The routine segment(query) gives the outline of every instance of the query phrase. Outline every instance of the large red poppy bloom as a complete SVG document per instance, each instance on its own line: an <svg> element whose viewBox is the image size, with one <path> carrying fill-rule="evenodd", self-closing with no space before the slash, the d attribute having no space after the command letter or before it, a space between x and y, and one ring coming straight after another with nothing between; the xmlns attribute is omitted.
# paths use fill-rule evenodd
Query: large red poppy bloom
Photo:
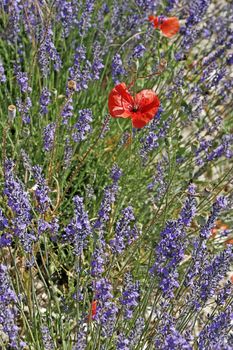
<svg viewBox="0 0 233 350"><path fill-rule="evenodd" d="M113 88L109 95L108 103L109 111L110 115L115 118L131 118L132 120L133 127L137 128L141 128L145 126L149 121L153 119L157 112L159 107L160 103L159 99L153 90L142 90L141 92L137 93L135 97L132 96L127 89L125 83L120 83Z"/></svg>
<svg viewBox="0 0 233 350"><path fill-rule="evenodd" d="M149 21L150 21L154 23L154 27L161 30L164 36L171 38L173 36L178 32L180 28L179 21L177 17L172 17L168 18L160 17L150 16L148 17Z"/></svg>

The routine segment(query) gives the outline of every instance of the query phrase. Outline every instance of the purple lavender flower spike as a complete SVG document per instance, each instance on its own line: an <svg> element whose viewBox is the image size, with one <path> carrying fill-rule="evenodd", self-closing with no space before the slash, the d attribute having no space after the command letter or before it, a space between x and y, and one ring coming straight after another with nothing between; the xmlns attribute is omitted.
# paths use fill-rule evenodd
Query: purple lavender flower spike
<svg viewBox="0 0 233 350"><path fill-rule="evenodd" d="M145 320L141 317L140 317L136 320L134 328L131 331L129 335L130 345L133 350L136 346L137 346L142 335L145 327Z"/></svg>
<svg viewBox="0 0 233 350"><path fill-rule="evenodd" d="M186 339L175 327L175 323L172 319L168 314L164 314L162 318L162 321L157 332L156 337L154 342L156 350L181 350L179 349L186 350L192 350L192 347L190 343Z"/></svg>
<svg viewBox="0 0 233 350"><path fill-rule="evenodd" d="M141 44L139 44L135 47L133 51L132 56L134 59L138 59L144 56L144 54L146 50L145 46L144 45L140 43Z"/></svg>
<svg viewBox="0 0 233 350"><path fill-rule="evenodd" d="M125 285L124 289L120 298L120 303L122 304L124 312L124 316L126 319L130 319L133 317L133 313L139 302L140 294L140 286L139 281L133 282L133 280L132 275L128 273L128 274L125 275Z"/></svg>
<svg viewBox="0 0 233 350"><path fill-rule="evenodd" d="M37 166L33 166L32 171L33 169L33 175L36 181L36 185L35 192L36 199L38 203L38 209L40 213L44 214L48 209L50 205L49 191L49 187L47 186L46 181L43 175L42 170L40 166L36 165Z"/></svg>
<svg viewBox="0 0 233 350"><path fill-rule="evenodd" d="M53 147L55 134L56 126L56 124L54 123L49 123L44 129L43 133L44 149L47 152L51 151Z"/></svg>
<svg viewBox="0 0 233 350"><path fill-rule="evenodd" d="M39 235L43 234L45 231L49 231L50 235L50 239L55 242L57 241L58 237L58 232L60 227L59 223L59 219L55 217L49 222L45 221L46 220L40 219L38 221L38 231Z"/></svg>
<svg viewBox="0 0 233 350"><path fill-rule="evenodd" d="M222 289L217 293L216 298L216 304L219 305L224 305L224 304L228 298L229 297L232 295L233 291L233 286L232 282L228 280L224 285Z"/></svg>
<svg viewBox="0 0 233 350"><path fill-rule="evenodd" d="M9 225L8 220L4 215L1 209L0 210L0 231L2 231L7 228L8 228Z"/></svg>
<svg viewBox="0 0 233 350"><path fill-rule="evenodd" d="M0 62L0 83L5 83L6 81L6 77L4 67L1 61Z"/></svg>
<svg viewBox="0 0 233 350"><path fill-rule="evenodd" d="M206 325L199 335L198 344L198 349L202 350L213 349L219 349L217 350L225 349L229 349L227 346L228 341L227 336L230 331L232 324L233 312L232 305L229 305L226 310L219 313L211 319ZM233 344L229 344L229 346L231 345ZM224 345L225 342L225 347Z"/></svg>
<svg viewBox="0 0 233 350"><path fill-rule="evenodd" d="M70 32L76 23L77 21L78 11L81 5L76 1L61 0L57 0L57 20L61 22L62 23L63 31L62 35L66 38L69 36Z"/></svg>
<svg viewBox="0 0 233 350"><path fill-rule="evenodd" d="M183 207L180 213L179 218L175 221L168 221L163 231L160 233L161 239L156 248L156 260L154 265L151 270L151 273L156 273L159 279L159 285L163 292L164 296L173 297L173 290L179 286L177 269L179 264L182 260L184 256L187 245L187 241L185 233L185 228L190 226L193 217L194 217L196 210L196 201L194 196L195 192L195 187L191 184L188 189L188 195L186 199Z"/></svg>
<svg viewBox="0 0 233 350"><path fill-rule="evenodd" d="M93 289L95 293L95 300L97 300L97 312L95 316L96 322L102 326L102 334L104 337L108 337L112 335L114 327L116 320L118 309L114 302L112 301L113 297L112 291L113 289L111 284L106 278L102 278L98 280L93 284Z"/></svg>
<svg viewBox="0 0 233 350"><path fill-rule="evenodd" d="M80 142L86 139L87 136L91 131L92 130L90 124L93 120L93 118L92 111L89 109L84 109L79 111L79 117L77 123L76 122L73 128L73 132L72 136L74 141L76 142Z"/></svg>
<svg viewBox="0 0 233 350"><path fill-rule="evenodd" d="M216 199L216 201L213 205L211 213L205 225L202 226L200 230L200 234L198 238L194 241L193 246L192 259L192 263L188 269L187 269L184 283L185 287L193 284L193 279L196 278L200 271L200 267L202 267L204 262L209 262L206 258L207 252L206 244L206 240L210 237L211 230L214 226L216 220L221 210L225 209L227 205L227 199L223 196L221 196ZM203 271L204 273L204 268Z"/></svg>
<svg viewBox="0 0 233 350"><path fill-rule="evenodd" d="M52 338L49 330L47 326L43 326L41 329L41 332L43 344L45 350L53 350L55 349L54 346Z"/></svg>
<svg viewBox="0 0 233 350"><path fill-rule="evenodd" d="M119 167L117 167L114 163L114 165L111 171L111 177L113 180L113 184L108 186L106 186L98 215L98 219L96 221L94 225L94 228L98 229L99 231L103 229L106 222L108 222L111 210L111 207L113 203L114 203L116 199L116 195L118 191L118 182L120 178L122 175L122 173Z"/></svg>
<svg viewBox="0 0 233 350"><path fill-rule="evenodd" d="M64 165L65 169L68 169L71 163L73 154L73 150L70 139L69 138L68 136L65 140L64 157Z"/></svg>
<svg viewBox="0 0 233 350"><path fill-rule="evenodd" d="M189 303L191 303L193 307L197 309L201 308L207 301L207 300L215 295L216 290L219 285L220 281L226 276L229 269L233 261L233 255L232 248L228 248L214 257L210 261L207 255L201 265L199 265L199 272L192 284L189 299Z"/></svg>
<svg viewBox="0 0 233 350"><path fill-rule="evenodd" d="M4 5L4 9L8 16L9 16L8 21L8 25L6 28L6 38L15 44L18 38L18 36L20 32L20 21L22 8L22 4L18 1L14 1L10 2L5 2Z"/></svg>
<svg viewBox="0 0 233 350"><path fill-rule="evenodd" d="M122 333L120 333L117 338L116 345L116 350L130 350L130 340Z"/></svg>
<svg viewBox="0 0 233 350"><path fill-rule="evenodd" d="M169 117L165 120L160 123L161 113L162 115L163 110L164 109L160 108L157 115L156 116L148 126L149 131L140 141L142 145L141 149L140 150L140 154L144 163L145 163L148 158L148 155L153 151L157 150L159 146L161 141L165 138L169 130L173 117L171 116Z"/></svg>
<svg viewBox="0 0 233 350"><path fill-rule="evenodd" d="M61 115L63 118L63 124L67 125L69 120L73 115L73 101L72 97L69 97L69 93L71 92L68 92L67 95L68 100L65 105L61 113Z"/></svg>
<svg viewBox="0 0 233 350"><path fill-rule="evenodd" d="M93 226L93 227L98 233L98 238L95 249L92 256L91 263L91 273L94 277L102 274L104 270L104 265L106 261L107 254L105 251L106 242L103 236L105 226L109 220L112 208L112 204L116 201L116 197L119 187L118 183L121 176L122 176L122 172L120 168L115 164L114 164L111 171L111 176L113 183L105 187L104 193L98 214L98 217Z"/></svg>
<svg viewBox="0 0 233 350"><path fill-rule="evenodd" d="M109 300L107 299L111 299L113 298L112 289L113 289L111 284L106 278L102 278L98 280L94 286L95 292L95 298L100 301L105 302Z"/></svg>
<svg viewBox="0 0 233 350"><path fill-rule="evenodd" d="M29 196L24 187L23 183L15 176L13 171L14 165L12 161L7 159L4 165L5 175L5 179L4 190L3 192L6 196L8 201L8 205L12 210L14 214L14 218L12 220L12 229L15 235L19 238L21 243L23 247L26 252L31 252L32 246L34 241L36 241L36 237L35 234L29 227L32 218L31 207Z"/></svg>
<svg viewBox="0 0 233 350"><path fill-rule="evenodd" d="M49 90L45 87L46 88L43 88L40 98L40 113L44 115L46 115L48 112L48 106L50 102L50 100L51 94Z"/></svg>
<svg viewBox="0 0 233 350"><path fill-rule="evenodd" d="M95 0L86 0L85 2L85 6L82 12L82 15L79 21L78 25L81 37L82 35L83 37L86 33L92 26L91 20L95 5Z"/></svg>
<svg viewBox="0 0 233 350"><path fill-rule="evenodd" d="M74 62L73 66L69 69L69 75L70 79L75 81L76 83L76 91L79 92L88 88L88 84L92 79L92 72L91 72L93 68L91 62L87 59L86 54L86 49L83 45L79 45L76 49L74 57Z"/></svg>
<svg viewBox="0 0 233 350"><path fill-rule="evenodd" d="M42 73L45 77L49 74L50 66L49 66L51 61L53 61L54 70L57 71L61 70L62 64L61 59L59 53L58 53L53 41L53 32L51 28L51 27L47 28L43 28L39 39L40 41L39 45L38 58L40 66Z"/></svg>
<svg viewBox="0 0 233 350"><path fill-rule="evenodd" d="M74 254L80 257L83 252L83 250L87 247L88 239L92 232L87 212L85 211L83 202L83 198L77 196L73 199L75 207L74 214L75 214L74 218L70 221L69 225L65 228L65 232L63 236L63 238L67 241L71 242L74 246Z"/></svg>
<svg viewBox="0 0 233 350"><path fill-rule="evenodd" d="M103 238L100 238L98 242L92 255L91 266L91 275L93 276L97 276L101 275L104 271L104 265L106 261L107 255L105 252L105 242Z"/></svg>
<svg viewBox="0 0 233 350"><path fill-rule="evenodd" d="M32 106L32 103L30 97L28 96L23 102L22 99L18 98L16 104L20 113L24 124L29 124L31 119L30 118L30 110Z"/></svg>
<svg viewBox="0 0 233 350"><path fill-rule="evenodd" d="M114 164L111 170L111 175L110 175L114 183L117 183L121 177L122 175L122 170L116 165L118 164Z"/></svg>
<svg viewBox="0 0 233 350"><path fill-rule="evenodd" d="M6 266L0 263L0 320L1 332L5 333L8 336L9 340L8 346L13 349L17 349L21 348L20 344L19 335L19 328L17 324L17 306L16 308L17 301L17 297L10 284L10 280Z"/></svg>
<svg viewBox="0 0 233 350"><path fill-rule="evenodd" d="M112 63L112 75L114 83L116 84L120 81L118 79L122 76L126 74L120 54L116 53L114 57Z"/></svg>
<svg viewBox="0 0 233 350"><path fill-rule="evenodd" d="M153 180L152 182L148 184L147 188L150 193L153 194L153 201L155 202L159 202L166 192L168 184L167 185L166 174L167 161L165 158L163 161L159 161L156 166L156 172L154 176L153 175Z"/></svg>
<svg viewBox="0 0 233 350"><path fill-rule="evenodd" d="M155 1L147 0L135 0L135 4L147 13L153 13L155 9L156 3Z"/></svg>
<svg viewBox="0 0 233 350"><path fill-rule="evenodd" d="M135 219L132 207L126 207L122 212L122 217L121 219L117 221L116 225L115 234L114 238L110 241L110 245L113 252L113 253L117 253L119 254L123 252L127 247L128 246L137 239L139 235L138 230L135 224L134 225Z"/></svg>
<svg viewBox="0 0 233 350"><path fill-rule="evenodd" d="M211 232L211 228L212 229L220 211L226 208L227 204L227 198L223 196L218 196L220 197L217 197L216 201L213 206L211 214L206 223L201 229L200 232L200 236L202 239L206 239L210 236Z"/></svg>
<svg viewBox="0 0 233 350"><path fill-rule="evenodd" d="M82 350L86 349L87 343L87 329L86 325L85 320L82 319L80 322L79 329L77 336L77 340L76 344L72 347L72 350Z"/></svg>
<svg viewBox="0 0 233 350"><path fill-rule="evenodd" d="M1 209L0 210L0 232L2 232L0 236L0 248L3 247L8 246L10 245L12 241L12 237L11 236L7 231L5 232L9 226L9 224L8 220L3 213Z"/></svg>
<svg viewBox="0 0 233 350"><path fill-rule="evenodd" d="M92 72L92 79L95 80L99 80L100 78L100 74L104 67L102 55L103 55L102 49L99 43L97 42L94 43L93 54Z"/></svg>
<svg viewBox="0 0 233 350"><path fill-rule="evenodd" d="M14 68L17 82L19 86L21 93L30 93L32 89L29 87L28 82L28 76L26 72L22 72L19 66L19 65L16 64Z"/></svg>

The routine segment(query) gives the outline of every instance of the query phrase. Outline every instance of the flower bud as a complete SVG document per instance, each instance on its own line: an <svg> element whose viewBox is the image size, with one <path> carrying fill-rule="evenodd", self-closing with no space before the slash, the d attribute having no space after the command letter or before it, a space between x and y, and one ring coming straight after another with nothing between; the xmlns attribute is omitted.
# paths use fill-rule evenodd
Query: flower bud
<svg viewBox="0 0 233 350"><path fill-rule="evenodd" d="M16 115L16 106L14 105L9 105L8 108L8 117L11 122L15 117Z"/></svg>
<svg viewBox="0 0 233 350"><path fill-rule="evenodd" d="M160 73L164 71L166 69L167 65L167 61L166 60L162 58L159 63L158 70Z"/></svg>

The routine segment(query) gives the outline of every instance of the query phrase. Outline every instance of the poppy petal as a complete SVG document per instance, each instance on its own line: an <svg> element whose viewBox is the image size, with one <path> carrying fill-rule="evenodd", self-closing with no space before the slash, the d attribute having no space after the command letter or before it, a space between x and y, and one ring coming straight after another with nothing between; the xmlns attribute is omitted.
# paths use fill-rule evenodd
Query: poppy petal
<svg viewBox="0 0 233 350"><path fill-rule="evenodd" d="M149 122L156 114L160 105L160 102L158 97L154 91L152 90L143 90L137 94L135 98L135 103L138 107L138 109L143 115L146 119L147 118Z"/></svg>
<svg viewBox="0 0 233 350"><path fill-rule="evenodd" d="M128 91L126 86L125 83L120 83L113 88L109 95L108 104L109 112L112 117L128 118L132 115L131 111L133 107L134 102L132 97Z"/></svg>
<svg viewBox="0 0 233 350"><path fill-rule="evenodd" d="M135 115L132 119L132 123L134 128L139 129L144 128L145 125L146 127L147 122L144 120L139 116Z"/></svg>
<svg viewBox="0 0 233 350"><path fill-rule="evenodd" d="M150 15L149 17L148 15L148 19L150 22L154 22L154 21L156 17L152 15Z"/></svg>
<svg viewBox="0 0 233 350"><path fill-rule="evenodd" d="M159 17L151 16L149 16L148 19L149 21L153 22L155 28L159 28Z"/></svg>
<svg viewBox="0 0 233 350"><path fill-rule="evenodd" d="M95 301L92 301L91 306L91 310L88 316L87 317L88 321L91 321L95 316L97 312L97 300L93 300Z"/></svg>
<svg viewBox="0 0 233 350"><path fill-rule="evenodd" d="M141 128L148 124L152 119L153 119L154 115L153 116L149 118L145 115L139 112L137 112L132 115L132 121L133 127L137 128Z"/></svg>
<svg viewBox="0 0 233 350"><path fill-rule="evenodd" d="M135 113L134 113L132 117L132 124L134 128L142 128L151 120L147 118L146 118L139 112Z"/></svg>
<svg viewBox="0 0 233 350"><path fill-rule="evenodd" d="M97 308L97 300L94 300L92 303L92 311L91 309L92 316L93 318L96 314Z"/></svg>
<svg viewBox="0 0 233 350"><path fill-rule="evenodd" d="M160 28L162 32L165 36L170 38L175 35L179 31L180 27L178 18L174 17L170 17L163 21L163 22L160 26Z"/></svg>

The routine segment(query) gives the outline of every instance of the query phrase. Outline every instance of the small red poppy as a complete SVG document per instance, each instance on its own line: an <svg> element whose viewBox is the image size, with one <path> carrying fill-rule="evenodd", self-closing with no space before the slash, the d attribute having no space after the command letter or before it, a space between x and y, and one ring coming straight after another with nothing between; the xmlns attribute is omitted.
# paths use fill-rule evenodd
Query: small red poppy
<svg viewBox="0 0 233 350"><path fill-rule="evenodd" d="M159 16L160 17L150 16L149 15L148 20L154 23L154 27L157 29L159 29L162 31L163 35L169 38L174 37L172 36L176 35L180 28L179 21L177 17L173 17L167 18Z"/></svg>
<svg viewBox="0 0 233 350"><path fill-rule="evenodd" d="M97 300L93 300L95 301L92 301L91 306L91 310L87 318L88 318L88 321L91 321L93 319L97 312Z"/></svg>
<svg viewBox="0 0 233 350"><path fill-rule="evenodd" d="M137 128L141 128L145 126L149 121L153 119L157 112L159 107L160 103L159 99L153 90L142 90L141 92L137 93L135 97L130 94L125 84L126 83L120 83L113 88L109 95L108 104L109 112L112 117L117 118L131 118L132 120L133 127Z"/></svg>

